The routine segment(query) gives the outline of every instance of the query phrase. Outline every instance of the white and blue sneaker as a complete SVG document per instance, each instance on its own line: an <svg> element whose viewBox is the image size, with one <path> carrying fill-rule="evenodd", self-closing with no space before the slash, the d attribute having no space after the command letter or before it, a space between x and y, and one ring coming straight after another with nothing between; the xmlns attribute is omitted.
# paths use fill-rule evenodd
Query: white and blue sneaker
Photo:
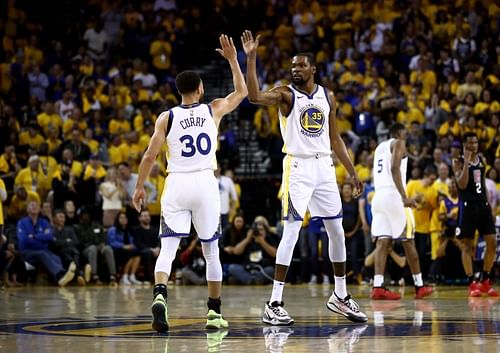
<svg viewBox="0 0 500 353"><path fill-rule="evenodd" d="M363 323L367 321L367 315L360 311L359 306L351 297L350 294L343 299L341 299L335 294L335 290L330 297L326 305L328 309L347 318L348 319L353 322L359 323Z"/></svg>

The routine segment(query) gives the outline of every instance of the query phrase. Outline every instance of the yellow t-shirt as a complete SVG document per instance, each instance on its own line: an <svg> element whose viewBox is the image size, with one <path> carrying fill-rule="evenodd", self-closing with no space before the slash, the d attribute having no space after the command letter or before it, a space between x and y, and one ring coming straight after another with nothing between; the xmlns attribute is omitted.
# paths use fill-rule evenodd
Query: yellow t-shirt
<svg viewBox="0 0 500 353"><path fill-rule="evenodd" d="M429 187L424 187L424 186L421 180L410 180L407 185L406 191L409 198L421 197L421 199L416 208L413 209L413 213L415 220L416 227L415 231L418 233L428 234L430 230L431 215L433 210L437 208L438 196L436 189Z"/></svg>
<svg viewBox="0 0 500 353"><path fill-rule="evenodd" d="M98 153L99 143L98 141L94 139L88 140L84 139L86 140L83 140L83 143L87 145L89 148L92 154L96 154Z"/></svg>
<svg viewBox="0 0 500 353"><path fill-rule="evenodd" d="M69 138L69 136L71 132L74 128L78 128L79 130L83 132L87 127L87 125L86 121L77 121L70 119L69 119L64 122L63 127L63 134L65 138Z"/></svg>
<svg viewBox="0 0 500 353"><path fill-rule="evenodd" d="M21 169L17 175L14 182L15 186L22 186L28 191L38 192L45 187L45 176L40 166L38 171L34 172L28 167Z"/></svg>
<svg viewBox="0 0 500 353"><path fill-rule="evenodd" d="M109 133L113 135L121 135L127 133L131 131L131 127L129 122L126 120L121 121L114 119L112 119L109 124Z"/></svg>
<svg viewBox="0 0 500 353"><path fill-rule="evenodd" d="M0 197L0 225L2 225L4 224L3 207L3 202L4 202ZM0 178L0 193L7 194L6 187L4 183L3 179Z"/></svg>
<svg viewBox="0 0 500 353"><path fill-rule="evenodd" d="M160 206L161 197L164 187L165 183L165 179L166 178L161 175L158 176L153 178L154 177L149 177L148 180L150 182L156 187L157 193L156 200L155 198L154 202L148 204L148 209L152 215L156 216L161 214L160 213L161 205Z"/></svg>
<svg viewBox="0 0 500 353"><path fill-rule="evenodd" d="M28 203L32 201L36 201L40 203L40 198L37 193L27 189L27 199L23 200L19 199L17 195L14 195L10 203L9 207L7 211L9 217L15 218L19 218L27 214L27 207Z"/></svg>
<svg viewBox="0 0 500 353"><path fill-rule="evenodd" d="M55 127L59 132L63 125L63 123L62 119L58 114L54 114L56 113L50 115L44 112L37 116L37 120L38 124L42 129L47 136L48 132L49 127Z"/></svg>
<svg viewBox="0 0 500 353"><path fill-rule="evenodd" d="M409 127L413 121L417 121L421 124L425 124L425 117L419 109L415 108L410 108L407 112L401 111L398 113L396 118L398 122L403 124Z"/></svg>
<svg viewBox="0 0 500 353"><path fill-rule="evenodd" d="M85 169L83 180L87 180L93 177L94 177L94 173L95 171L95 176L97 179L101 179L105 177L107 174L106 169L101 165L96 169L93 168L91 164L88 164Z"/></svg>
<svg viewBox="0 0 500 353"><path fill-rule="evenodd" d="M25 131L19 134L19 144L22 145L27 145L34 146L36 150L45 140L42 135L38 134L38 133L33 137L29 135L29 132Z"/></svg>
<svg viewBox="0 0 500 353"><path fill-rule="evenodd" d="M169 70L171 63L170 57L172 52L172 47L169 42L165 41L156 40L151 43L150 48L150 54L152 57L152 61L153 65L156 69L163 70Z"/></svg>

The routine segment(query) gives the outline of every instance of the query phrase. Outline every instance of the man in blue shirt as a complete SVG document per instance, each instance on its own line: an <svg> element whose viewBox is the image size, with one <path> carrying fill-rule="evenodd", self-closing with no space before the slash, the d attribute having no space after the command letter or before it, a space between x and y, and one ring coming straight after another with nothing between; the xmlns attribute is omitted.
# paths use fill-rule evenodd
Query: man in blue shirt
<svg viewBox="0 0 500 353"><path fill-rule="evenodd" d="M46 269L53 279L60 286L65 286L75 277L76 264L71 262L66 272L63 267L59 257L49 250L49 244L54 241L53 228L45 218L39 217L40 209L40 204L36 201L32 201L28 203L27 210L28 216L22 218L18 221L17 228L18 247L23 260L35 266L40 264Z"/></svg>

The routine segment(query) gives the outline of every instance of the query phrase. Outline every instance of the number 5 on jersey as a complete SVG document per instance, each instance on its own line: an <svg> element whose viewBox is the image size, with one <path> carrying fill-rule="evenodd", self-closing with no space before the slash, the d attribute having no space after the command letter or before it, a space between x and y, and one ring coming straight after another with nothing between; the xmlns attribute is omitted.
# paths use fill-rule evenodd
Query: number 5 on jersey
<svg viewBox="0 0 500 353"><path fill-rule="evenodd" d="M179 139L182 144L184 144L184 148L182 150L181 157L192 157L196 154L197 150L200 154L205 155L209 154L211 149L211 141L209 136L205 133L200 133L196 139L196 144L192 135L184 135Z"/></svg>

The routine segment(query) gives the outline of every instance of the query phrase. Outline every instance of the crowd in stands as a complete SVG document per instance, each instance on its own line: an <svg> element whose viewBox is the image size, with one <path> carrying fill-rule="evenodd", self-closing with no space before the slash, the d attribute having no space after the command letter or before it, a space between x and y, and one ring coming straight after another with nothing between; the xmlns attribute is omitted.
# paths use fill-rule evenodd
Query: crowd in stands
<svg viewBox="0 0 500 353"><path fill-rule="evenodd" d="M146 184L148 210L137 215L130 202L137 178L137 168L160 113L179 103L174 77L180 70L202 66L216 60L216 39L221 31L234 37L236 44L244 28L262 36L258 54L258 71L263 90L290 83L290 59L296 52L314 52L317 82L334 90L337 102L337 123L359 174L366 186L363 196L353 199L353 188L345 168L334 158L337 178L342 197L351 282L369 281L373 264L373 245L370 237L373 151L378 143L388 138L388 128L392 122L402 122L410 130L407 195L419 201L414 213L417 226L416 241L424 276L437 282L462 278L459 246L454 237L457 195L451 171L451 161L462 154L461 135L473 131L479 136L481 154L487 164L487 185L494 216L500 216L500 37L500 6L496 0L353 0L257 0L251 1L95 0L36 2L9 0L0 5L0 219L3 230L0 239L0 282L14 286L27 281L43 267L49 281L63 286L69 283L124 285L151 282L155 260L159 251L160 196L165 182L165 150L160 155ZM220 243L225 279L230 283L254 284L269 283L282 225L275 218L277 211L261 207L262 218L245 219L246 204L240 202L240 195L260 192L244 188L244 176L218 170L224 231ZM320 220L305 220L291 266L290 281L328 284L332 274L326 260L327 236ZM254 122L260 146L270 157L271 171L280 172L282 155L278 113L276 107L259 107L243 102L238 117ZM195 234L181 243L175 267L177 277L185 283L203 284L204 263ZM220 165L234 167L234 131L225 125L218 151ZM397 242L390 254L389 276L398 284L409 274ZM245 56L237 43L241 67L245 70ZM477 240L477 261L481 261L481 239Z"/></svg>

